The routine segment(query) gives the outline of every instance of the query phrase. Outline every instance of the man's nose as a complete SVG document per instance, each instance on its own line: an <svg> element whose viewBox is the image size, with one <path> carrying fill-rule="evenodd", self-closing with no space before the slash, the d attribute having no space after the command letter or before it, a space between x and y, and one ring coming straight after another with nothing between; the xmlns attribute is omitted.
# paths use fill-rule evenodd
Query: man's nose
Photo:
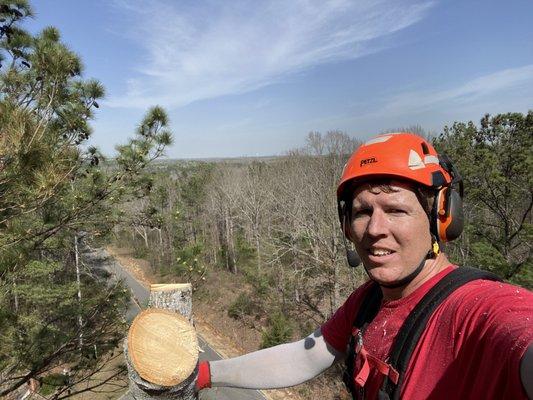
<svg viewBox="0 0 533 400"><path fill-rule="evenodd" d="M374 210L371 215L368 221L367 230L367 234L372 237L376 237L381 236L386 234L388 230L388 220L386 215L380 210Z"/></svg>

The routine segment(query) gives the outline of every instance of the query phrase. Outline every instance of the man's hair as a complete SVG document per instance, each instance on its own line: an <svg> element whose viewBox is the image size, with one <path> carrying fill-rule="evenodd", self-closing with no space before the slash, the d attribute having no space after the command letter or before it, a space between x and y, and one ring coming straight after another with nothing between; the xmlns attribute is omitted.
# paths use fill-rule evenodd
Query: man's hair
<svg viewBox="0 0 533 400"><path fill-rule="evenodd" d="M353 198L353 194L357 187L364 185L368 186L372 189L375 188L384 193L392 193L396 191L393 186L393 181L403 182L409 184L412 188L419 202L430 220L432 210L434 203L436 194L434 189L418 184L412 181L399 178L382 178L371 180L354 182L345 190L344 197L348 206L347 209L351 218L351 206Z"/></svg>

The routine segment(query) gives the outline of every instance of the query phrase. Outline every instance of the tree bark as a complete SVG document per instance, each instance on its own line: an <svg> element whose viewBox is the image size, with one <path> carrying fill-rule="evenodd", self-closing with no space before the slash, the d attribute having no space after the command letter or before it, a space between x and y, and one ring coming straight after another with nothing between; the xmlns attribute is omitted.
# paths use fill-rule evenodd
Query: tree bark
<svg viewBox="0 0 533 400"><path fill-rule="evenodd" d="M151 284L150 291L151 289L148 308L153 308L164 309L176 312L187 318L190 324L193 325L192 312L192 287L190 283L185 284Z"/></svg>
<svg viewBox="0 0 533 400"><path fill-rule="evenodd" d="M78 301L81 309L82 299L81 288L81 284L79 259L78 238L77 233L74 236L74 247L75 265L76 271L77 293ZM80 311L78 315L79 336L78 341L79 339L79 347L81 351L83 344L83 320L81 315L81 311Z"/></svg>
<svg viewBox="0 0 533 400"><path fill-rule="evenodd" d="M235 250L233 230L233 220L228 210L226 216L226 233L228 245L228 264L231 272L235 274L237 273Z"/></svg>

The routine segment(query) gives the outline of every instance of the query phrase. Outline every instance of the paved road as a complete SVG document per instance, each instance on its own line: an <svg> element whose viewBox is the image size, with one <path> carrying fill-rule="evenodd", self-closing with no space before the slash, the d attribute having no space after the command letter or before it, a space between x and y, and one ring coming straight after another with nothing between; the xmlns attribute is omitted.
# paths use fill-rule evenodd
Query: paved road
<svg viewBox="0 0 533 400"><path fill-rule="evenodd" d="M126 317L129 322L139 313L141 309L147 306L149 298L149 289L139 282L103 249L86 249L84 256L93 263L94 268L101 268L112 274L118 278L123 280L132 292L132 303ZM200 391L199 400L265 400L268 398L264 394L256 390L252 390L228 388L213 388ZM223 358L198 334L199 344L203 352L200 353L199 360L217 360Z"/></svg>

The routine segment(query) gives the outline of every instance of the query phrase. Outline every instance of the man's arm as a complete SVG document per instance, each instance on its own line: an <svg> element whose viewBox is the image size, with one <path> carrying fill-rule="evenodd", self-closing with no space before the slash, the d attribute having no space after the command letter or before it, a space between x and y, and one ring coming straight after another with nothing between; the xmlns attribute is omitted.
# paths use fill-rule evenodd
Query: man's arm
<svg viewBox="0 0 533 400"><path fill-rule="evenodd" d="M531 343L522 358L520 366L520 371L522 384L529 398L529 399L533 399L533 343Z"/></svg>
<svg viewBox="0 0 533 400"><path fill-rule="evenodd" d="M299 341L280 345L258 351L234 358L210 362L210 382L212 386L226 386L256 389L267 389L289 387L302 383L318 375L331 366L335 361L343 359L344 355L333 348L325 342L320 330L318 328L314 333Z"/></svg>

